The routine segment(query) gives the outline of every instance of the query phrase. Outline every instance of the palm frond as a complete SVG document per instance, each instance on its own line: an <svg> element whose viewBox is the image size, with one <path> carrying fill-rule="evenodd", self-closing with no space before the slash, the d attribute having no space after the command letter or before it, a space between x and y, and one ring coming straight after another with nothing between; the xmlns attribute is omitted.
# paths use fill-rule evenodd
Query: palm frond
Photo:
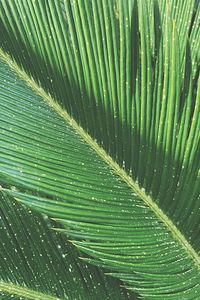
<svg viewBox="0 0 200 300"><path fill-rule="evenodd" d="M90 262L109 268L112 274L124 281L126 287L149 299L176 299L180 297L195 299L199 292L200 266L199 251L200 208L199 203L200 182L199 173L200 138L200 81L199 77L200 5L195 1L103 1L19 1L13 2L1 1L1 39L2 43L1 58L15 71L16 75L3 63L0 77L3 87L1 94L1 156L0 167L4 192L42 212L46 213L64 225L64 231L82 251L94 257ZM9 52L17 62L12 62L5 52ZM14 185L18 191L10 191L10 185Z"/></svg>

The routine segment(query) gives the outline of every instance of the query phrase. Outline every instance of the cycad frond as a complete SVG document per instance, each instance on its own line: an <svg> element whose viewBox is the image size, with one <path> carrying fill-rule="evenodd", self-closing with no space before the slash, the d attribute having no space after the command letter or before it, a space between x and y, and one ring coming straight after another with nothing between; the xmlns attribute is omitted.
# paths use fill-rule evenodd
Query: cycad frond
<svg viewBox="0 0 200 300"><path fill-rule="evenodd" d="M1 81L4 87L1 97L1 142L2 148L0 165L2 177L1 181L4 191L24 203L51 216L64 225L66 233L82 251L92 256L91 262L110 269L112 274L123 280L127 288L134 290L147 299L175 299L183 297L187 299L197 299L200 288L199 253L200 205L199 201L200 109L199 51L200 35L200 5L195 1L111 1L102 0L86 1L19 1L12 2L1 1L1 23L2 43L1 58L13 69L14 73L2 63ZM9 189L9 184L15 185L18 191L14 192ZM16 62L11 62L5 51L9 52ZM21 79L28 83L29 89Z"/></svg>

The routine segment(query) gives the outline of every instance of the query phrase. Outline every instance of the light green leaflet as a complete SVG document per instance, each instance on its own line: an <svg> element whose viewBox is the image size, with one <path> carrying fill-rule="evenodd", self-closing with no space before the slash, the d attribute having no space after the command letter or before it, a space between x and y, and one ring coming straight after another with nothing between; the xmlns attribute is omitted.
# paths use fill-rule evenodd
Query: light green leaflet
<svg viewBox="0 0 200 300"><path fill-rule="evenodd" d="M80 250L92 257L85 259L97 265L106 267L111 274L121 279L126 287L136 292L145 299L197 299L200 291L200 260L199 256L200 206L199 196L200 188L199 168L200 160L200 82L199 78L200 6L197 1L108 1L104 0L84 1L20 1L0 2L1 24L2 57L0 80L2 88L0 92L0 119L1 141L0 160L1 184L5 193L43 213L49 215L64 226L63 231ZM12 62L6 52L10 53L17 62ZM20 70L22 65L26 72ZM10 187L15 186L14 192Z"/></svg>

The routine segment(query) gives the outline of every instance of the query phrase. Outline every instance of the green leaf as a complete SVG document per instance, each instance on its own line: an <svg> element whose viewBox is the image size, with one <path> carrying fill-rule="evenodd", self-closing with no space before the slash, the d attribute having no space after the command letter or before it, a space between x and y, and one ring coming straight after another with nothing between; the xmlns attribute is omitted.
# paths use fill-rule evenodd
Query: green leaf
<svg viewBox="0 0 200 300"><path fill-rule="evenodd" d="M0 78L3 88L1 92L1 159L0 163L1 183L5 192L23 203L51 216L64 226L64 231L79 249L94 258L86 259L99 266L107 267L111 274L123 280L126 287L137 292L146 299L196 299L199 292L200 266L199 250L200 210L199 202L200 182L199 172L200 136L200 81L199 77L200 5L193 0L165 1L93 1L1 1L1 37L2 45L1 58L15 70L16 75L3 64ZM5 52L9 52L16 61L12 62ZM16 191L10 189L15 185ZM26 73L19 68L25 68Z"/></svg>
<svg viewBox="0 0 200 300"><path fill-rule="evenodd" d="M105 299L128 299L128 297L118 286L118 282L110 278L105 278L104 274L96 268L84 263L79 260L80 254L63 236L52 231L52 226L56 225L52 222L50 222L46 216L43 217L36 213L24 208L11 197L6 196L1 190L0 195L0 233L1 237L0 244L0 299L32 299L45 300L68 299Z"/></svg>
<svg viewBox="0 0 200 300"><path fill-rule="evenodd" d="M1 96L1 178L2 189L8 194L14 196L17 200L27 204L55 218L66 227L65 231L70 238L85 240L81 242L74 242L80 249L98 259L96 263L120 272L119 276L130 288L144 296L154 296L161 299L169 290L172 299L183 294L192 297L198 293L199 275L199 256L192 246L196 246L197 240L193 238L192 243L183 236L179 230L151 199L86 133L42 90L30 79L31 89L2 62L0 77L2 89ZM18 69L18 73L26 78L25 74ZM193 218L191 225L199 219L197 214L197 219ZM6 181L2 180L5 173ZM9 186L15 186L14 191ZM15 69L18 67L13 63Z"/></svg>

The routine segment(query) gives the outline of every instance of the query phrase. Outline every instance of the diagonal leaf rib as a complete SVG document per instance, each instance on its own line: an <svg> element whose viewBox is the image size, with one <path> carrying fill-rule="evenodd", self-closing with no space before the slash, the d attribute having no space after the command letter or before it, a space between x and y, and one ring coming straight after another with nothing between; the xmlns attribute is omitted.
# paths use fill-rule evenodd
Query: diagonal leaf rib
<svg viewBox="0 0 200 300"><path fill-rule="evenodd" d="M168 217L158 206L153 200L150 196L146 195L145 191L139 187L139 185L135 182L127 174L116 162L114 162L112 158L85 132L67 112L63 110L61 106L49 95L32 79L13 61L10 56L6 54L3 50L0 50L0 56L19 76L22 79L30 86L35 93L43 98L48 105L52 108L84 139L87 144L95 150L95 151L110 167L132 190L138 194L138 195L145 203L165 225L166 227L185 250L192 259L197 267L200 268L200 258L194 249L184 236L180 231Z"/></svg>
<svg viewBox="0 0 200 300"><path fill-rule="evenodd" d="M0 291L5 293L9 293L9 294L21 297L25 297L26 299L33 300L37 299L38 300L62 300L61 298L55 297L50 295L44 294L40 292L30 289L26 287L19 286L14 284L0 281Z"/></svg>

